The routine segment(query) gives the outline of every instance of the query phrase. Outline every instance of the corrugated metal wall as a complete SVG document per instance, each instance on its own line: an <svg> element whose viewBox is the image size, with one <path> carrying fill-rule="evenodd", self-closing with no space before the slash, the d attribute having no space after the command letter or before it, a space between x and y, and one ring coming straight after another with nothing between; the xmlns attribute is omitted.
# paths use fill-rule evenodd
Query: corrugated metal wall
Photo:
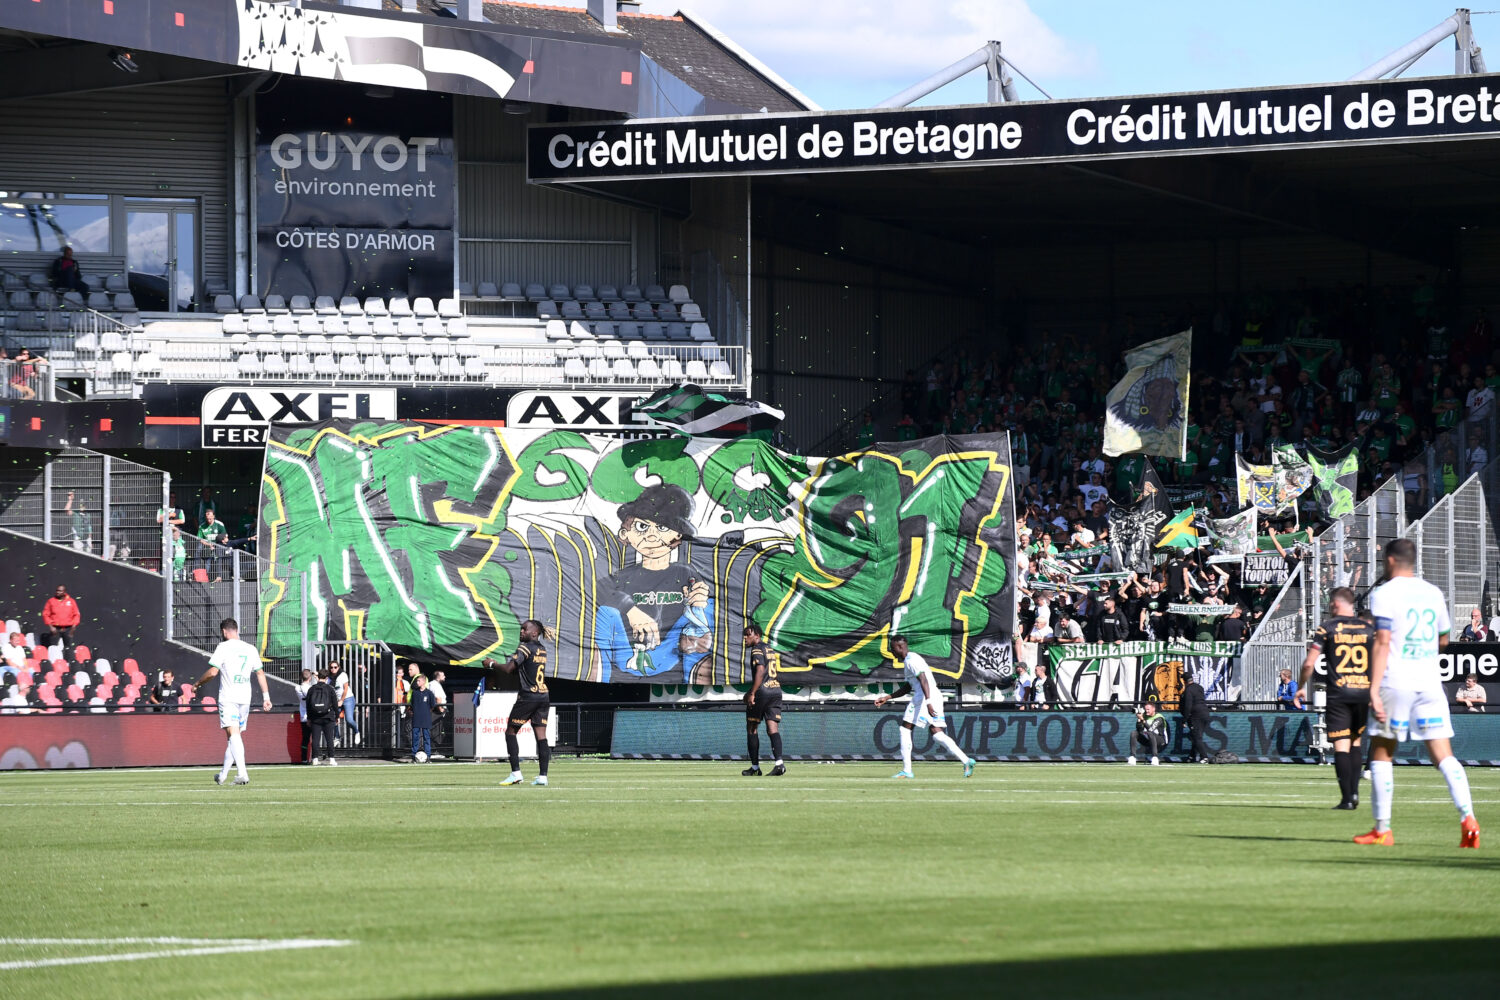
<svg viewBox="0 0 1500 1000"><path fill-rule="evenodd" d="M28 190L200 199L203 277L228 278L230 207L227 189L231 153L229 143L230 103L222 79L0 102L0 188L12 185ZM124 232L115 226L116 253L124 253Z"/></svg>
<svg viewBox="0 0 1500 1000"><path fill-rule="evenodd" d="M754 331L756 373L751 391L787 410L784 429L801 448L814 448L841 424L858 418L896 388L907 368L923 369L931 359L996 327L998 318L984 315L983 288L940 288L918 277L868 263L757 240L756 246ZM952 273L962 275L965 265L955 257Z"/></svg>
<svg viewBox="0 0 1500 1000"><path fill-rule="evenodd" d="M505 115L502 101L460 97L455 99L455 131L458 160L458 222L460 242L460 278L465 281L622 284L633 280L644 285L658 280L658 222L656 213L598 198L525 183L525 135L527 123L541 120L539 110L529 115Z"/></svg>

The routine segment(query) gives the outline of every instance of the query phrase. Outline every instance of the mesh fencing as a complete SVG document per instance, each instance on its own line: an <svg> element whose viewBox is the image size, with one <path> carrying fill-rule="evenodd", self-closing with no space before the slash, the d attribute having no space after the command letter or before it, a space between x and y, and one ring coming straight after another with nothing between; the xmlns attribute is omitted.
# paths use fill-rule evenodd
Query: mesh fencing
<svg viewBox="0 0 1500 1000"><path fill-rule="evenodd" d="M1242 667L1244 682L1242 700L1248 702L1274 702L1279 671L1284 668L1297 671L1305 654L1310 628L1305 604L1307 592L1314 589L1306 583L1307 559L1295 567L1243 650Z"/></svg>
<svg viewBox="0 0 1500 1000"><path fill-rule="evenodd" d="M1417 550L1417 572L1420 577L1439 587L1447 597L1456 637L1474 609L1480 609L1487 621L1493 610L1490 605L1491 582L1500 566L1500 556L1487 505L1487 495L1483 482L1489 470L1485 469L1468 478L1455 490L1441 497L1423 517L1409 526L1404 535L1415 543Z"/></svg>
<svg viewBox="0 0 1500 1000"><path fill-rule="evenodd" d="M171 541L172 610L171 639L204 651L212 651L221 639L220 624L224 618L234 618L240 627L240 638L261 649L264 620L259 608L262 583L276 591L294 607L304 608L305 576L244 550L181 534L180 530ZM267 660L267 671L288 681L299 681L304 658L297 656Z"/></svg>

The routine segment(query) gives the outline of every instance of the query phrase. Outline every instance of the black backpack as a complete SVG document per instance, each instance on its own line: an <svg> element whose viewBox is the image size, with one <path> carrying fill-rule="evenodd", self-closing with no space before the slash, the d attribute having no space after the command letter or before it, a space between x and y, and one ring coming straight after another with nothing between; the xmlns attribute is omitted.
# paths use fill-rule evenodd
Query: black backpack
<svg viewBox="0 0 1500 1000"><path fill-rule="evenodd" d="M1225 749L1219 751L1212 756L1211 762L1215 764L1234 764L1239 763L1239 757L1231 751Z"/></svg>
<svg viewBox="0 0 1500 1000"><path fill-rule="evenodd" d="M308 691L306 697L306 704L309 717L327 717L334 713L336 706L335 696L331 686L321 681L312 686Z"/></svg>

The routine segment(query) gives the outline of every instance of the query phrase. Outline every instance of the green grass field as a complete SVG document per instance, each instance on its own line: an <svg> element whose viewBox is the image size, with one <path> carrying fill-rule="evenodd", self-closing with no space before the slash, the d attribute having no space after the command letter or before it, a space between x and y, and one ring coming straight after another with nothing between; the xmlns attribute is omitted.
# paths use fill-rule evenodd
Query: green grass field
<svg viewBox="0 0 1500 1000"><path fill-rule="evenodd" d="M569 996L598 998L984 995L1110 997L1329 997L1353 991L1416 997L1492 997L1500 967L1500 840L1477 852L1457 849L1458 824L1440 777L1431 768L1398 768L1394 848L1356 848L1348 837L1369 827L1369 814L1330 812L1336 793L1331 768L1256 766L984 765L966 782L957 765L919 764L917 782L893 783L888 764L795 764L786 778L741 779L738 764L628 763L557 759L552 788L498 788L503 768L465 764L254 769L250 787L214 787L208 770L0 774L0 836L6 846L0 886L0 997L84 998ZM18 963L214 947L213 939L345 939L346 947L220 953L37 967ZM1477 814L1500 835L1500 772L1471 769ZM18 939L165 938L205 942L18 943Z"/></svg>

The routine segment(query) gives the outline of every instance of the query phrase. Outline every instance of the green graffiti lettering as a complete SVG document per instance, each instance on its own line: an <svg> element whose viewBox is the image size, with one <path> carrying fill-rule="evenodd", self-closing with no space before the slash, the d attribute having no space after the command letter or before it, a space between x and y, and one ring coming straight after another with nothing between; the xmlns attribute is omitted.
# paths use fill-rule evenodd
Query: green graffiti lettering
<svg viewBox="0 0 1500 1000"><path fill-rule="evenodd" d="M677 485L694 495L699 489L699 474L696 461L684 454L689 438L674 437L631 442L604 454L595 467L592 478L593 492L608 503L622 504L638 499L646 484L658 478L665 484Z"/></svg>
<svg viewBox="0 0 1500 1000"><path fill-rule="evenodd" d="M523 450L517 460L523 475L514 488L515 495L523 499L537 501L554 501L574 499L583 495L588 489L589 476L585 466L562 452L569 450L582 450L594 455L595 449L585 437L573 431L560 430L548 433L536 439ZM557 481L543 483L543 477Z"/></svg>

